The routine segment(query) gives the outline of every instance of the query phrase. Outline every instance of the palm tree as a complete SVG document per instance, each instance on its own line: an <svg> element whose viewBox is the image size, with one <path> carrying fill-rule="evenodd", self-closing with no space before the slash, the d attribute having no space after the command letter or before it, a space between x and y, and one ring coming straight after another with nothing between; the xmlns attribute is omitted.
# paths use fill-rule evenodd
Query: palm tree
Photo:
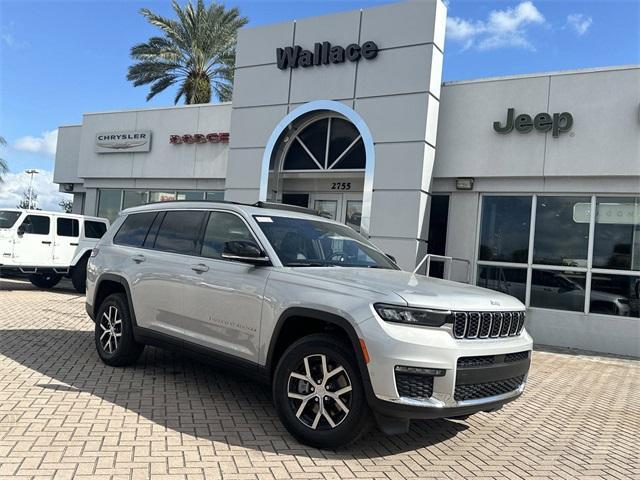
<svg viewBox="0 0 640 480"><path fill-rule="evenodd" d="M220 101L227 101L231 99L237 30L248 22L248 18L241 16L237 8L226 9L223 5L212 3L206 8L203 0L198 0L195 6L190 2L183 8L174 0L172 4L177 20L167 18L157 15L145 8L139 11L149 23L161 29L164 36L151 37L148 42L135 45L131 50L131 56L137 62L129 67L127 78L137 86L151 84L147 101L173 84L179 83L179 88L174 101L176 105L184 95L186 105L211 102L212 90Z"/></svg>
<svg viewBox="0 0 640 480"><path fill-rule="evenodd" d="M4 159L0 158L0 183L4 182L3 177L7 172L8 174L8 165L6 161ZM6 141L1 135L0 137L0 146L4 146L6 145Z"/></svg>

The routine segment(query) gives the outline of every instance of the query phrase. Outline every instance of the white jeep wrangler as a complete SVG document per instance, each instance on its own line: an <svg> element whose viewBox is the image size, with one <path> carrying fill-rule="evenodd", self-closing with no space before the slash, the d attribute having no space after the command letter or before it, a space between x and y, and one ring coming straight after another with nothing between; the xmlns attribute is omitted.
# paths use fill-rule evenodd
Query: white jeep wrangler
<svg viewBox="0 0 640 480"><path fill-rule="evenodd" d="M80 294L86 291L86 266L91 250L109 227L109 221L102 218L62 213L35 210L3 209L0 212L0 273L15 271L28 274L31 283L40 288L52 288L65 276L70 277L74 287Z"/></svg>

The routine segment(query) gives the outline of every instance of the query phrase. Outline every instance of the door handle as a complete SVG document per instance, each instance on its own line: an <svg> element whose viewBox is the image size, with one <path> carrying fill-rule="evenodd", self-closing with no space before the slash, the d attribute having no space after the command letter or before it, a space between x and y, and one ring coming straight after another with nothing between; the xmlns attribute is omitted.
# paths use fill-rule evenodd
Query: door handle
<svg viewBox="0 0 640 480"><path fill-rule="evenodd" d="M80 244L78 243L70 243L70 246L77 246Z"/></svg>
<svg viewBox="0 0 640 480"><path fill-rule="evenodd" d="M143 255L133 255L131 258L134 262L139 263L144 262L146 259L147 258Z"/></svg>
<svg viewBox="0 0 640 480"><path fill-rule="evenodd" d="M203 273L208 271L209 269L210 268L206 265L202 264L195 264L197 265L192 265L191 268L194 271L198 273Z"/></svg>
<svg viewBox="0 0 640 480"><path fill-rule="evenodd" d="M41 242L42 244L51 245L52 242L50 241L43 241Z"/></svg>

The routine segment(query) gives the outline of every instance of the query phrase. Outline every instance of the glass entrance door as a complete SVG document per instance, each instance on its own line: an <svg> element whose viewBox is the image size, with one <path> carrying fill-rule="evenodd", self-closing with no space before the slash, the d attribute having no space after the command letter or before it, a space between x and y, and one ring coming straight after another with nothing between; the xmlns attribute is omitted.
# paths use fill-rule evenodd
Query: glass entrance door
<svg viewBox="0 0 640 480"><path fill-rule="evenodd" d="M358 193L331 193L329 194L312 194L310 200L310 207L318 211L323 216L346 224L359 232L362 212L362 194Z"/></svg>

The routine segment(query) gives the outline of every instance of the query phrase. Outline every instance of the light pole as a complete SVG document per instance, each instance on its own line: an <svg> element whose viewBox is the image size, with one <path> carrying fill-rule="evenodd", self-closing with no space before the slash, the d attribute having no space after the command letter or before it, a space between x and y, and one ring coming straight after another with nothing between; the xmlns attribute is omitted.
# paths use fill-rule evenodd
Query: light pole
<svg viewBox="0 0 640 480"><path fill-rule="evenodd" d="M30 175L30 180L28 194L28 209L32 209L32 188L33 178L34 174L38 174L39 172L40 171L34 169L30 169L25 171L25 173Z"/></svg>

